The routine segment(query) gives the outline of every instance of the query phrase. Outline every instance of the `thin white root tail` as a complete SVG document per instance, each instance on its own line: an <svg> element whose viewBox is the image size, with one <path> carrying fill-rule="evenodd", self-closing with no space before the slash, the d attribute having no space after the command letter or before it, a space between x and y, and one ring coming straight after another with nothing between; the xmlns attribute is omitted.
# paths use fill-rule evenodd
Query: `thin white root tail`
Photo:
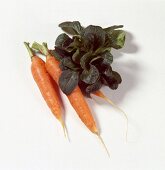
<svg viewBox="0 0 165 170"><path fill-rule="evenodd" d="M115 108L119 110L119 111L123 113L123 114L126 119L126 134L125 132L126 141L127 143L128 135L128 118L126 113L113 102L112 103L112 99L111 101L108 97L106 97L100 90L95 93L92 93L95 95L104 99L105 100Z"/></svg>
<svg viewBox="0 0 165 170"><path fill-rule="evenodd" d="M125 138L126 136L126 140L127 142L128 134L128 118L126 113L113 102L108 98L105 96L104 95L105 100L109 103L114 107L119 110L119 111L123 113L123 114L126 119L126 133L125 136L126 134Z"/></svg>
<svg viewBox="0 0 165 170"><path fill-rule="evenodd" d="M110 157L110 154L101 136L99 135L101 134L96 133L96 134L104 148L107 153L108 157Z"/></svg>
<svg viewBox="0 0 165 170"><path fill-rule="evenodd" d="M69 138L67 129L64 122L62 121L64 120L60 121L62 126L65 138L69 139L67 140L70 141Z"/></svg>

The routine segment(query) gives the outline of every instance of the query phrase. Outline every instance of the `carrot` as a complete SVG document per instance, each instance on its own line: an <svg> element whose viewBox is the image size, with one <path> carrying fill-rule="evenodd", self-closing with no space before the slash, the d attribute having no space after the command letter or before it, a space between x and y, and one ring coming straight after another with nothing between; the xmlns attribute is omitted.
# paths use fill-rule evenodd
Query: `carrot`
<svg viewBox="0 0 165 170"><path fill-rule="evenodd" d="M93 133L98 137L109 155L108 149L106 147L104 143L96 126L95 120L94 119L89 108L81 91L79 87L77 86L70 95L67 96L72 106L75 110L77 113L79 117L89 130ZM42 45L35 42L34 42L32 46L34 49L38 50L43 54L46 56L46 68L48 72L51 76L56 82L58 85L60 74L61 76L61 70L59 66L59 62L55 59L55 57L50 54L46 44L44 42Z"/></svg>
<svg viewBox="0 0 165 170"><path fill-rule="evenodd" d="M48 73L45 66L45 62L40 58L37 56L35 56L32 50L29 46L29 43L24 42L25 45L28 51L31 58L32 63L31 64L31 70L33 77L35 81L38 86L41 93L48 106L57 119L59 120L63 128L65 136L66 136L66 130L64 122L62 116L62 112L60 100L57 93L56 92L52 81L53 81L49 74Z"/></svg>
<svg viewBox="0 0 165 170"><path fill-rule="evenodd" d="M128 129L128 118L126 113L113 102L111 101L113 100L111 100L103 94L103 91L102 93L99 89L98 91L92 93L95 95L99 97L100 97L105 100L109 103L114 107L120 111L121 112L122 112L126 119L126 139L127 141Z"/></svg>

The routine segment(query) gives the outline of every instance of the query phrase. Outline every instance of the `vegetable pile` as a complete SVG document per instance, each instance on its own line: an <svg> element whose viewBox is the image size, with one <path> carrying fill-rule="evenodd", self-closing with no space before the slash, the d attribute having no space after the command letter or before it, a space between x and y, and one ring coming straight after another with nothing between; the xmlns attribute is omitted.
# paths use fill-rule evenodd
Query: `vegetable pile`
<svg viewBox="0 0 165 170"><path fill-rule="evenodd" d="M48 49L47 43L44 42L41 44L34 42L30 48L30 43L24 42L31 58L31 71L34 79L43 97L51 111L59 121L63 128L65 135L67 134L65 123L63 118L62 107L59 94L58 94L57 90L58 86L64 93L67 96L70 103L83 123L84 123L89 130L98 137L104 146L107 152L108 151L101 137L94 118L86 101L85 100L84 95L90 98L92 94L104 99L123 113L127 120L127 115L99 90L104 85L109 86L112 90L117 89L122 80L120 75L115 71L112 68L113 57L111 53L111 48L119 49L124 46L125 38L125 34L123 30L119 29L123 27L122 25L107 27L109 28L101 28L100 26L96 26L90 25L86 28L82 27L78 20L73 22L64 22L59 25L66 33L63 33L58 36L56 40L54 49ZM46 61L42 60L38 55L38 52L46 57Z"/></svg>
<svg viewBox="0 0 165 170"><path fill-rule="evenodd" d="M63 33L58 36L55 42L55 49L51 50L51 54L60 62L60 67L62 71L59 81L59 85L62 91L67 95L71 93L78 84L84 94L89 97L91 93L96 91L100 89L104 85L109 86L112 90L117 89L122 80L120 74L113 70L111 65L113 61L113 57L111 53L112 48L116 49L120 49L124 46L125 38L125 32L119 28L123 27L122 25L114 26L109 27L104 29L99 26L90 25L85 28L81 26L81 24L77 21L72 22L64 22L58 25L64 31L67 33Z"/></svg>

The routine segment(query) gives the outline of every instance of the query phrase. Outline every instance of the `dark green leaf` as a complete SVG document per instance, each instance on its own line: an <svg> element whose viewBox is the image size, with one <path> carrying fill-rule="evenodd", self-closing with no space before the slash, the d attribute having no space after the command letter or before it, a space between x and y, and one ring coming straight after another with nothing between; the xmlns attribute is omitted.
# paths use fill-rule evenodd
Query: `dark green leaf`
<svg viewBox="0 0 165 170"><path fill-rule="evenodd" d="M92 59L92 53L90 50L89 52L83 55L80 60L80 64L83 69L88 69L89 67L90 60Z"/></svg>
<svg viewBox="0 0 165 170"><path fill-rule="evenodd" d="M86 88L86 93L89 94L98 90L101 88L102 84L100 80L97 81L93 84L92 85L88 85Z"/></svg>
<svg viewBox="0 0 165 170"><path fill-rule="evenodd" d="M114 71L113 70L113 75L116 80L119 85L122 81L120 74Z"/></svg>
<svg viewBox="0 0 165 170"><path fill-rule="evenodd" d="M51 54L56 58L58 59L56 60L61 60L62 58L70 56L70 54L66 51L65 50L58 47L54 47L56 48L53 50L51 50Z"/></svg>
<svg viewBox="0 0 165 170"><path fill-rule="evenodd" d="M82 37L84 44L85 48L89 50L90 49L92 49L94 51L100 47L103 46L103 45L105 41L105 32L101 27L97 26L89 25L90 26L86 27L82 33Z"/></svg>
<svg viewBox="0 0 165 170"><path fill-rule="evenodd" d="M70 69L68 67L64 66L62 62L60 62L59 66L62 71Z"/></svg>
<svg viewBox="0 0 165 170"><path fill-rule="evenodd" d="M99 62L101 58L102 60L102 56L97 56L93 58L90 62L92 65L93 62L97 63L97 60Z"/></svg>
<svg viewBox="0 0 165 170"><path fill-rule="evenodd" d="M119 84L120 84L122 80L121 81L121 76L116 72L115 71L111 71L109 75L109 72L108 74L104 74L103 77L102 82L103 80L105 85L106 83L110 88L114 90L115 89L117 89Z"/></svg>
<svg viewBox="0 0 165 170"><path fill-rule="evenodd" d="M74 54L73 53L72 59L75 63L80 64L80 58L83 56L80 54L80 50L78 48Z"/></svg>
<svg viewBox="0 0 165 170"><path fill-rule="evenodd" d="M53 56L59 61L62 59L62 56L58 54L60 53L56 52L56 50L50 50L50 54Z"/></svg>
<svg viewBox="0 0 165 170"><path fill-rule="evenodd" d="M77 72L69 70L64 70L66 71L63 71L59 79L59 85L62 91L67 95L69 95L74 89L78 84L78 82L79 76Z"/></svg>
<svg viewBox="0 0 165 170"><path fill-rule="evenodd" d="M58 47L64 48L70 45L73 41L67 34L63 33L61 34L57 37L57 38L55 42L55 45Z"/></svg>
<svg viewBox="0 0 165 170"><path fill-rule="evenodd" d="M92 84L96 82L98 80L99 76L99 71L98 70L94 65L90 65L90 69L88 70L85 69L85 71L84 69L80 76L80 79L84 82L88 84Z"/></svg>
<svg viewBox="0 0 165 170"><path fill-rule="evenodd" d="M79 21L74 21L72 22L64 22L60 24L59 23L59 27L63 28L61 29L63 30L67 33L73 35L77 35L81 34L81 33L83 29L83 28L80 23Z"/></svg>
<svg viewBox="0 0 165 170"><path fill-rule="evenodd" d="M78 69L75 63L74 64L70 57L65 57L67 58L63 58L61 61L61 65L68 68L72 70L77 70Z"/></svg>
<svg viewBox="0 0 165 170"><path fill-rule="evenodd" d="M113 61L113 57L111 53L108 51L106 51L101 55L103 59L102 64L105 65L111 65Z"/></svg>
<svg viewBox="0 0 165 170"><path fill-rule="evenodd" d="M112 67L111 66L107 66L107 64L104 68L103 66L101 70L102 72L101 73L108 77L113 77Z"/></svg>
<svg viewBox="0 0 165 170"><path fill-rule="evenodd" d="M114 30L110 35L109 33L110 42L110 46L116 49L119 49L123 47L125 42L125 32L121 30Z"/></svg>
<svg viewBox="0 0 165 170"><path fill-rule="evenodd" d="M107 31L105 32L109 33L115 29L122 28L123 28L123 25L113 25L115 26L111 26L103 29L105 30L103 31Z"/></svg>

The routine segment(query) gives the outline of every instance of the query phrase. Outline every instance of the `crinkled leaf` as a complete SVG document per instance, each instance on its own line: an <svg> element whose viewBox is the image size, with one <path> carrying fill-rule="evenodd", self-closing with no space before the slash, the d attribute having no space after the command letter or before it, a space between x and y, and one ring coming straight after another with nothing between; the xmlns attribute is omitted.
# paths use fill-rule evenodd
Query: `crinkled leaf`
<svg viewBox="0 0 165 170"><path fill-rule="evenodd" d="M116 49L119 49L123 47L125 42L125 32L121 30L114 30L110 35L109 33L110 42L110 46Z"/></svg>
<svg viewBox="0 0 165 170"><path fill-rule="evenodd" d="M107 84L110 88L114 90L118 88L118 85L121 83L122 79L121 81L121 76L116 72L115 71L111 71L110 74L105 75L104 73L102 81L104 80L104 84Z"/></svg>
<svg viewBox="0 0 165 170"><path fill-rule="evenodd" d="M112 67L111 66L107 66L107 64L104 68L102 65L101 69L101 73L108 77L113 77Z"/></svg>
<svg viewBox="0 0 165 170"><path fill-rule="evenodd" d="M97 64L98 62L98 65L101 58L102 60L102 56L97 56L91 59L93 60L90 61L91 65L92 63L96 63Z"/></svg>
<svg viewBox="0 0 165 170"><path fill-rule="evenodd" d="M84 82L88 84L92 84L96 82L98 80L99 76L99 71L98 70L94 65L90 65L90 69L88 70L85 69L85 71L84 69L80 76L80 79Z"/></svg>
<svg viewBox="0 0 165 170"><path fill-rule="evenodd" d="M75 63L80 64L80 60L83 54L82 55L79 49L77 49L75 53L72 55L72 59Z"/></svg>
<svg viewBox="0 0 165 170"><path fill-rule="evenodd" d="M119 85L122 81L120 74L114 71L113 70L113 75L116 80Z"/></svg>
<svg viewBox="0 0 165 170"><path fill-rule="evenodd" d="M73 42L67 47L72 47L76 48L80 47L82 42L81 43L81 39L77 36L74 36L73 38Z"/></svg>
<svg viewBox="0 0 165 170"><path fill-rule="evenodd" d="M101 55L103 59L102 64L103 65L111 65L113 61L113 55L108 51L106 51Z"/></svg>
<svg viewBox="0 0 165 170"><path fill-rule="evenodd" d="M74 50L77 51L75 50L81 47L81 42L79 38L77 37L79 36L77 36L73 38L71 43L64 49L69 52L73 52Z"/></svg>
<svg viewBox="0 0 165 170"><path fill-rule="evenodd" d="M57 37L57 38L55 42L55 44L57 47L61 47L64 48L70 45L73 41L67 34L63 33L61 34Z"/></svg>
<svg viewBox="0 0 165 170"><path fill-rule="evenodd" d="M83 28L80 23L79 21L75 21L71 22L64 22L60 24L59 23L59 28L60 26L62 30L69 34L73 35L77 35L81 34L81 33L83 29Z"/></svg>
<svg viewBox="0 0 165 170"><path fill-rule="evenodd" d="M97 81L93 84L92 85L88 85L85 90L87 94L91 95L89 94L93 92L94 92L100 89L102 85L101 81L99 80Z"/></svg>
<svg viewBox="0 0 165 170"><path fill-rule="evenodd" d="M51 50L51 54L58 60L61 60L62 58L70 56L70 54L66 51L65 50L58 47L54 47L56 48L53 50Z"/></svg>
<svg viewBox="0 0 165 170"><path fill-rule="evenodd" d="M89 52L83 55L80 60L80 64L83 69L88 69L89 67L90 60L92 59L92 53L90 50Z"/></svg>
<svg viewBox="0 0 165 170"><path fill-rule="evenodd" d="M100 47L103 46L103 45L105 41L105 32L101 27L97 26L90 25L84 29L82 33L82 37L84 44L85 48L88 49L92 49L94 51Z"/></svg>
<svg viewBox="0 0 165 170"><path fill-rule="evenodd" d="M62 91L67 95L69 95L74 89L78 84L79 74L77 72L70 70L64 70L61 75L59 79L59 85Z"/></svg>
<svg viewBox="0 0 165 170"><path fill-rule="evenodd" d="M60 62L59 67L62 71L70 69L68 67L64 66L62 62Z"/></svg>
<svg viewBox="0 0 165 170"><path fill-rule="evenodd" d="M106 28L104 28L104 32L105 30L108 34L109 33L115 29L122 28L123 28L123 25L114 25Z"/></svg>
<svg viewBox="0 0 165 170"><path fill-rule="evenodd" d="M68 68L72 70L76 70L74 71L78 70L77 66L76 65L71 59L70 57L65 57L67 58L63 58L61 61L61 65Z"/></svg>
<svg viewBox="0 0 165 170"><path fill-rule="evenodd" d="M59 62L63 57L55 50L50 50L50 54L55 57L55 60L56 58Z"/></svg>

